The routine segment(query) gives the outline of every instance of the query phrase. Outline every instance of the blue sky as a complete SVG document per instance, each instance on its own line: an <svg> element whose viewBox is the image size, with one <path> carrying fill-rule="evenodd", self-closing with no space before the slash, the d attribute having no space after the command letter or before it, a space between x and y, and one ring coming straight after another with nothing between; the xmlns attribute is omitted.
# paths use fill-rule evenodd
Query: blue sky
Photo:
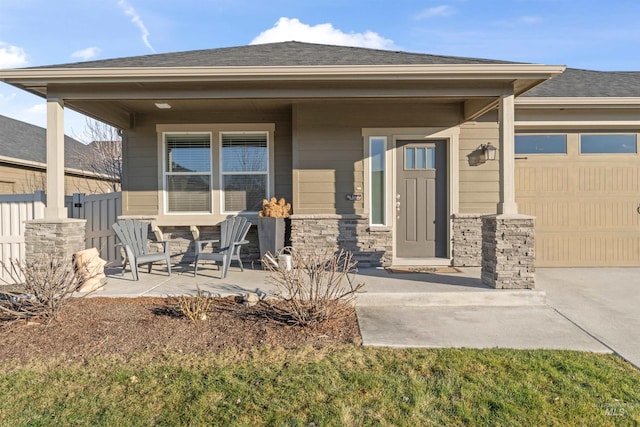
<svg viewBox="0 0 640 427"><path fill-rule="evenodd" d="M436 1L272 0L1 0L0 5L0 69L55 64L87 60L243 45L254 43L292 40L360 46L416 52L550 64L597 70L640 70L640 2L636 0L452 0ZM42 126L46 120L44 100L0 83L0 114ZM67 134L83 139L84 119L68 110L65 114Z"/></svg>

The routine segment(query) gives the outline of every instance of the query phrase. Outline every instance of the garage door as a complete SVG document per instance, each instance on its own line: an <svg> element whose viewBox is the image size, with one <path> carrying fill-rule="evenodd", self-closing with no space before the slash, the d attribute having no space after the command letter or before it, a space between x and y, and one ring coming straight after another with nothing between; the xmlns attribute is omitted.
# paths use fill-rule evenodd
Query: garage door
<svg viewBox="0 0 640 427"><path fill-rule="evenodd" d="M516 194L519 211L536 217L536 266L640 266L640 158L637 152L638 134L590 134L570 133L550 135L517 135L516 140Z"/></svg>

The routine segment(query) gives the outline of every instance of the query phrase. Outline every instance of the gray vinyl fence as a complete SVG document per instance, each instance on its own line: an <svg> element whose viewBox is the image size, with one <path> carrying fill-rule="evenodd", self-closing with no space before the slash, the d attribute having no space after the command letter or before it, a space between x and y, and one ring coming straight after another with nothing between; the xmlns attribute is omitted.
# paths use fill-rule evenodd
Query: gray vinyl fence
<svg viewBox="0 0 640 427"><path fill-rule="evenodd" d="M86 232L86 248L96 247L101 257L110 263L121 262L120 253L115 247L116 238L111 226L122 212L122 197L120 192L91 195L77 193L72 196L65 196L65 204L70 218L87 219ZM0 195L0 260L8 265L12 260L25 260L24 221L43 218L46 200L46 194L42 191L37 191L32 194L6 195ZM0 279L9 280L3 268L0 272Z"/></svg>

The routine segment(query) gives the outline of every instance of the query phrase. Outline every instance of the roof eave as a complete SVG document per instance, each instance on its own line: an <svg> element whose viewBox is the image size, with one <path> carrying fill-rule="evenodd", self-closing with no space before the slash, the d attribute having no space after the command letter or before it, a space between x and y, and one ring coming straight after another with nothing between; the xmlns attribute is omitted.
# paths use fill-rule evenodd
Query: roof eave
<svg viewBox="0 0 640 427"><path fill-rule="evenodd" d="M581 108L590 107L613 108L640 108L640 97L525 97L516 98L516 107L539 108Z"/></svg>
<svg viewBox="0 0 640 427"><path fill-rule="evenodd" d="M355 80L416 79L421 80L524 79L541 79L545 80L563 72L566 67L534 64L451 64L447 65L372 65L344 66L228 67L152 67L102 68L41 68L0 70L0 81L18 86L29 87L54 83L108 83L153 82L208 81L258 81L281 80Z"/></svg>

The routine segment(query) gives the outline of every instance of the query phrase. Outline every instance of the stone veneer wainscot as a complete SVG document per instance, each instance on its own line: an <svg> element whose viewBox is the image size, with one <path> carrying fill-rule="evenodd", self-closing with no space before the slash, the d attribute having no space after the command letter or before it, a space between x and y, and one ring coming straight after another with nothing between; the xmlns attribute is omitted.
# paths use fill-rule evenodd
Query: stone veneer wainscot
<svg viewBox="0 0 640 427"><path fill-rule="evenodd" d="M328 250L335 251L342 249L352 252L360 267L375 266L390 266L392 258L392 227L370 227L368 216L352 214L343 215L327 214L315 214L311 215L291 215L291 241L294 248L308 252L321 254Z"/></svg>
<svg viewBox="0 0 640 427"><path fill-rule="evenodd" d="M452 265L461 267L481 266L482 262L482 214L454 214L452 217Z"/></svg>

